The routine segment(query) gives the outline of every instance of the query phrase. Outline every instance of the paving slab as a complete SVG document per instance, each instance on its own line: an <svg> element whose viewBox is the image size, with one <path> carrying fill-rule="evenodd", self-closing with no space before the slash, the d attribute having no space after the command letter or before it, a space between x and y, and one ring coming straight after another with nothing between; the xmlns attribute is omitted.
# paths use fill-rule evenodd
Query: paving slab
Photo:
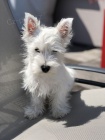
<svg viewBox="0 0 105 140"><path fill-rule="evenodd" d="M81 92L76 92L72 94L71 103L72 109L71 113L62 119L58 120L55 120L47 115L40 121L36 124L35 124L31 127L19 135L15 138L12 140L105 140L105 88L103 89L85 90Z"/></svg>
<svg viewBox="0 0 105 140"><path fill-rule="evenodd" d="M80 64L89 66L93 66L100 67L101 55L101 49L93 49L89 50L80 52L73 52L65 53L64 57L65 57L64 63L65 62L67 64Z"/></svg>

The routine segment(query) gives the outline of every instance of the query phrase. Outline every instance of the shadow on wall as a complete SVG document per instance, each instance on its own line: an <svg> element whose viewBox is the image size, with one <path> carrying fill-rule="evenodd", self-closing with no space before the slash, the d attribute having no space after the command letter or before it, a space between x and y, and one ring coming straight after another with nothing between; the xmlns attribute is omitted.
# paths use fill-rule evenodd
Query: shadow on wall
<svg viewBox="0 0 105 140"><path fill-rule="evenodd" d="M91 4L89 1L90 0L65 0L67 1L62 0L58 0L55 10L54 17L54 23L58 22L61 18L73 17L74 18L73 29L74 36L72 40L74 44L75 42L76 44L76 42L80 44L81 44L81 41L83 45L84 43L82 42L86 42L91 45L92 44L93 44L90 36L87 29L80 18L77 12L77 10L78 8L88 10L94 10L98 11L100 10L98 2L96 0L95 2Z"/></svg>

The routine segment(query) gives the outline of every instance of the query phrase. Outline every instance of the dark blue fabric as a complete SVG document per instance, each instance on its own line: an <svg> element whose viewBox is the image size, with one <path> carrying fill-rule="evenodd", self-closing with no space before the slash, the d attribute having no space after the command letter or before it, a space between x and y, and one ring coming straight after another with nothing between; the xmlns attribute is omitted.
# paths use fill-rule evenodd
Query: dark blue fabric
<svg viewBox="0 0 105 140"><path fill-rule="evenodd" d="M15 21L20 31L21 30L23 25L23 21L25 14L23 13L27 12L30 13L35 16L39 18L38 19L42 20L41 21L41 23L46 24L44 25L51 26L52 24L52 16L54 9L56 1L57 0L49 0L51 1L47 0L8 0L9 6L13 15Z"/></svg>

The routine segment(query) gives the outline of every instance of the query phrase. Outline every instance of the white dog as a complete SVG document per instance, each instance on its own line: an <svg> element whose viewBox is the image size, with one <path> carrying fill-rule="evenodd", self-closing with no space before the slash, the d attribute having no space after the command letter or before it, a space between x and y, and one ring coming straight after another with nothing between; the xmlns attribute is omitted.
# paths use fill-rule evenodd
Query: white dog
<svg viewBox="0 0 105 140"><path fill-rule="evenodd" d="M25 43L25 57L23 61L24 63L24 69L22 70L23 78L23 86L25 90L28 90L31 96L31 102L30 106L26 107L25 110L25 116L31 119L35 118L43 113L45 108L44 107L45 97L49 97L51 112L53 117L58 118L62 117L69 113L70 111L70 107L68 103L68 96L73 86L74 82L74 74L73 70L69 69L64 65L63 60L63 55L66 49L66 47L69 43L72 37L71 28L72 30L72 23L73 19L72 18L62 19L58 24L56 27L50 27L40 26L40 22L37 18L32 15L26 12L25 16L23 34L22 39Z"/></svg>

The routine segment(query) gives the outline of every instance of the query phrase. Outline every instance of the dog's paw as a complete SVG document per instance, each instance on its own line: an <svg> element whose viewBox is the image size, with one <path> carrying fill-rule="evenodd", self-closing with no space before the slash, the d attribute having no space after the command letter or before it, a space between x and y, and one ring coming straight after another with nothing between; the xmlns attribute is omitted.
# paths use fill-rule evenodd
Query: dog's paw
<svg viewBox="0 0 105 140"><path fill-rule="evenodd" d="M40 110L36 108L29 106L25 108L25 110L24 117L31 120L37 118L38 116L43 114L43 110Z"/></svg>
<svg viewBox="0 0 105 140"><path fill-rule="evenodd" d="M64 108L55 109L52 111L52 115L53 117L58 119L63 117L69 113L70 113L71 109L70 107L66 107Z"/></svg>

